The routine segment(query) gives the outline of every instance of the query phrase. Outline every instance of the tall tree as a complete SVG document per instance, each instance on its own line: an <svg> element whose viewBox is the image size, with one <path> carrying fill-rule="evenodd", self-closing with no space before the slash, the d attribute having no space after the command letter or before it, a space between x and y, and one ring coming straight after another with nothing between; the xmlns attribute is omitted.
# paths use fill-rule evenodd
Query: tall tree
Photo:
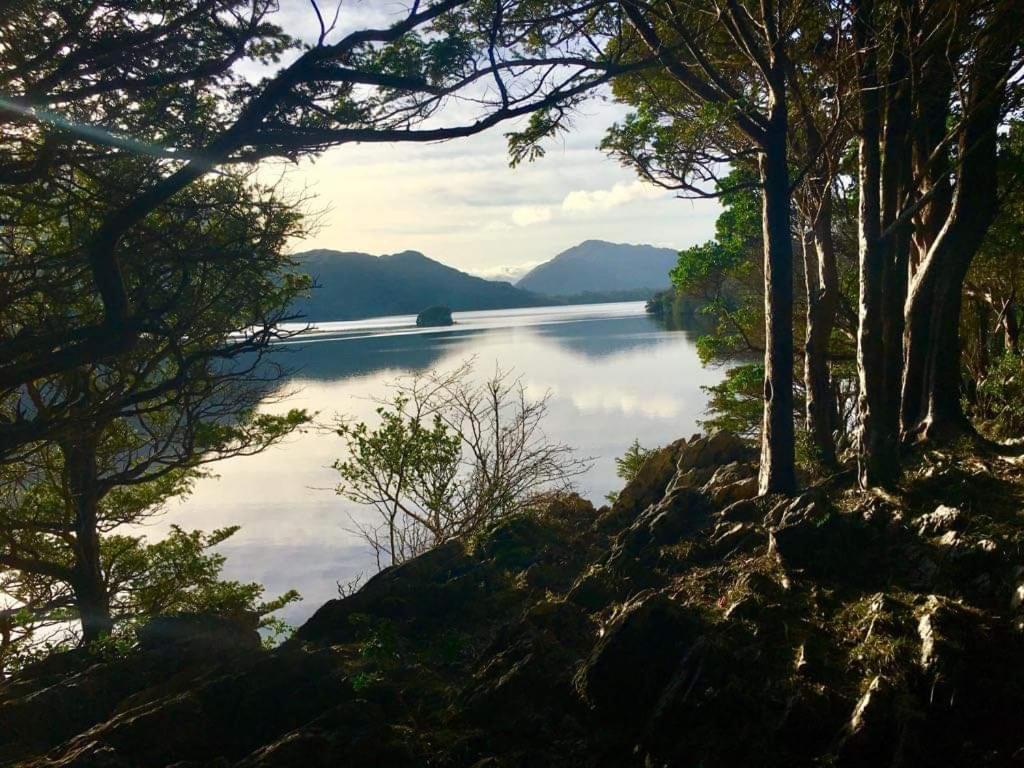
<svg viewBox="0 0 1024 768"><path fill-rule="evenodd" d="M977 22L962 31L964 60L955 73L956 86L950 97L956 120L950 139L954 185L947 214L939 231L912 272L906 304L906 321L901 410L902 430L911 439L946 440L970 430L961 409L959 330L964 283L973 260L998 210L997 166L999 129L1012 102L1010 91L1020 88L1014 77L1021 66L1022 35L1016 23L1016 4L1000 3L977 10Z"/></svg>
<svg viewBox="0 0 1024 768"><path fill-rule="evenodd" d="M632 130L620 132L616 154L636 166L645 177L688 194L706 196L717 194L711 186L722 163L756 159L761 191L764 259L765 372L760 481L761 493L792 492L796 488L793 404L793 248L791 234L792 203L789 152L788 68L791 42L796 38L800 19L782 3L707 2L694 4L663 0L644 2L621 0L620 4L633 32L660 61L664 73L657 79L643 74L632 78L634 93L648 93L648 104L666 104L660 97L669 94L669 114L658 114L657 107L640 116L656 133L666 126L685 149L674 156L672 166L659 169L647 142L653 134L635 130L641 123L634 120Z"/></svg>

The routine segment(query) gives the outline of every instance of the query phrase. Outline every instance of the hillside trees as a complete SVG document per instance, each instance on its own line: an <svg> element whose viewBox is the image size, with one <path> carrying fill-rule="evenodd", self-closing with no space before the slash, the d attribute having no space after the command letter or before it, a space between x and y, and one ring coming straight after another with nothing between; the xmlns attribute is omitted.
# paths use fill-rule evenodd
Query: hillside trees
<svg viewBox="0 0 1024 768"><path fill-rule="evenodd" d="M835 239L853 229L859 236L858 314L855 320L859 401L857 420L861 485L889 484L898 476L900 440L948 440L970 429L960 411L960 304L965 275L1000 205L994 186L999 128L1019 105L1020 31L1008 21L1012 2L937 3L867 1L852 4L621 3L637 34L660 52L661 71L630 74L616 80L615 94L637 110L609 134L604 146L648 180L687 195L722 195L722 169L747 167L757 157L764 208L766 360L772 356L773 295L790 307L791 271L772 273L769 252L785 254L794 242L803 246L806 308L803 359L807 430L825 464L833 464L837 413L829 360L835 360L837 336L846 337L851 319L840 281L845 244ZM788 431L773 431L773 372L782 359L766 367L766 413L761 442L770 457L772 440ZM748 119L785 137L786 153L775 151L743 122ZM774 175L789 181L772 189L767 172L781 156L788 166ZM770 222L771 199L785 199L788 213ZM786 242L773 247L771 230L782 232L785 220ZM789 335L790 318L777 324L775 334ZM853 138L858 145L856 166L849 165ZM851 199L859 207L854 223L848 219ZM771 461L761 469L772 477Z"/></svg>

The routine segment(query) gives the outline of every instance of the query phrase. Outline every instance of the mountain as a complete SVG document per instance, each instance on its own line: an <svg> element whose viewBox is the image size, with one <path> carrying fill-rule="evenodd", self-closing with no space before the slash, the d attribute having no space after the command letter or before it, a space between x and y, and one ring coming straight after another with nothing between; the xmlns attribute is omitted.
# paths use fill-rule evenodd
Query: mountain
<svg viewBox="0 0 1024 768"><path fill-rule="evenodd" d="M670 283L668 273L677 261L678 252L673 249L642 245L616 244L598 240L588 240L559 254L549 261L534 268L516 283L516 287L535 293L553 296L568 296L581 294L646 289L653 291L669 287Z"/></svg>
<svg viewBox="0 0 1024 768"><path fill-rule="evenodd" d="M400 314L415 314L432 305L444 305L458 311L540 306L551 302L505 282L496 282L473 276L435 261L416 251L407 251L391 255L375 256L369 254L318 249L295 255L300 268L312 276L317 286L309 297L299 300L295 308L312 321L345 320Z"/></svg>

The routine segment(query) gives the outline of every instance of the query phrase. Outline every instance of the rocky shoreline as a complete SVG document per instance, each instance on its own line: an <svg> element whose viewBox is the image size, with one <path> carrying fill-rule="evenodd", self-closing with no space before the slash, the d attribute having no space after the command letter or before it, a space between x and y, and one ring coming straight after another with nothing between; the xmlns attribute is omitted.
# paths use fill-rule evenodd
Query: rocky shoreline
<svg viewBox="0 0 1024 768"><path fill-rule="evenodd" d="M141 634L139 650L122 658L98 659L79 652L53 657L0 685L0 765L96 768L330 766L421 766L491 768L565 766L995 766L1024 764L1024 471L1000 458L921 456L898 495L862 494L843 473L792 499L756 498L756 458L738 438L723 433L676 442L654 455L610 507L597 508L577 497L551 499L532 516L508 520L466 546L455 541L378 575L352 596L327 603L279 650L263 651L253 627L207 617L167 617Z"/></svg>

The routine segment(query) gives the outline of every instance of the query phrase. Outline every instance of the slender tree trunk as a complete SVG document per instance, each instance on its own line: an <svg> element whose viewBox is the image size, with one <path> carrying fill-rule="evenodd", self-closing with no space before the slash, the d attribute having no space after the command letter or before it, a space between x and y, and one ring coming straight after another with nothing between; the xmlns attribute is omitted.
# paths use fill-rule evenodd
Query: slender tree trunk
<svg viewBox="0 0 1024 768"><path fill-rule="evenodd" d="M988 302L977 297L974 302L977 328L976 343L977 347L975 380L979 380L987 374L990 363L989 344L989 328L991 321L992 308Z"/></svg>
<svg viewBox="0 0 1024 768"><path fill-rule="evenodd" d="M787 156L787 122L784 86L777 85L772 92L770 128L761 154L760 167L763 192L763 215L766 335L764 401L759 484L760 493L792 493L796 490L793 387L793 252L791 230L791 198Z"/></svg>
<svg viewBox="0 0 1024 768"><path fill-rule="evenodd" d="M838 279L832 235L832 203L830 185L819 191L819 209L809 237L804 238L804 267L807 305L804 368L806 403L805 415L806 427L817 452L819 461L827 468L837 465L835 438L837 408L829 370L829 343L833 329L838 298Z"/></svg>
<svg viewBox="0 0 1024 768"><path fill-rule="evenodd" d="M75 559L72 584L81 621L83 643L90 643L109 634L113 625L105 577L102 568L97 514L100 499L96 458L96 444L94 439L88 439L62 444L67 485L72 494L75 517Z"/></svg>
<svg viewBox="0 0 1024 768"><path fill-rule="evenodd" d="M1017 313L1017 303L1012 299L1007 302L1002 311L1002 322L1004 343L1006 351L1018 354L1020 350L1019 339L1020 334L1019 319Z"/></svg>
<svg viewBox="0 0 1024 768"><path fill-rule="evenodd" d="M893 22L894 45L886 78L880 186L880 214L883 237L883 305L882 309L883 377L882 416L885 433L892 436L890 446L887 439L886 454L898 458L900 421L899 404L903 367L904 310L909 287L910 255L913 230L909 223L897 227L902 208L909 199L913 180L912 105L910 40L908 30L916 27L919 7L915 0L900 0Z"/></svg>
<svg viewBox="0 0 1024 768"><path fill-rule="evenodd" d="M858 50L858 81L860 105L860 127L858 173L859 179L859 319L857 353L859 382L858 405L858 475L862 488L890 484L898 475L899 468L897 432L892 428L891 403L887 402L886 381L885 327L886 301L885 280L887 276L886 252L881 241L881 151L882 125L872 0L862 0L855 5L854 29Z"/></svg>

